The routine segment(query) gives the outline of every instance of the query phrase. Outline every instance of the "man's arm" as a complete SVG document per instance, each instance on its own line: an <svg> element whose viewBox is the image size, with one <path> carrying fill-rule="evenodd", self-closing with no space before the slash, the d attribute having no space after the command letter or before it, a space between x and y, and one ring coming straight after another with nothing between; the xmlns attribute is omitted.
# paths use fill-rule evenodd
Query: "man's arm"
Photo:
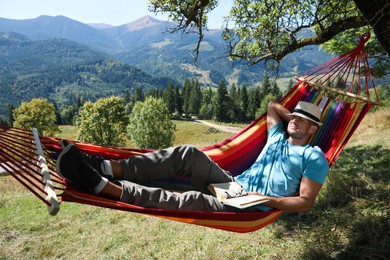
<svg viewBox="0 0 390 260"><path fill-rule="evenodd" d="M267 114L267 129L271 129L271 128L279 123L283 122L286 123L291 119L291 116L287 116L287 114L291 113L291 112L278 103L273 101L272 101L268 103Z"/></svg>
<svg viewBox="0 0 390 260"><path fill-rule="evenodd" d="M317 195L323 185L306 177L303 177L301 183L300 188L299 195L294 197L268 197L269 201L262 204L262 205L282 210L288 212L306 212L310 210L314 203Z"/></svg>

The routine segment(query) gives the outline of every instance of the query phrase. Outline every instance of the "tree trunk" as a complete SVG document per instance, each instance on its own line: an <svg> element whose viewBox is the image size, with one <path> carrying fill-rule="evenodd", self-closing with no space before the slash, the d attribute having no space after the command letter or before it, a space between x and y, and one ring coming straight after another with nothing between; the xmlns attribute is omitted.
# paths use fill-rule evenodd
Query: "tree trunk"
<svg viewBox="0 0 390 260"><path fill-rule="evenodd" d="M376 36L378 40L389 56L390 54L390 4L388 0L353 0L357 6L369 23L373 28Z"/></svg>

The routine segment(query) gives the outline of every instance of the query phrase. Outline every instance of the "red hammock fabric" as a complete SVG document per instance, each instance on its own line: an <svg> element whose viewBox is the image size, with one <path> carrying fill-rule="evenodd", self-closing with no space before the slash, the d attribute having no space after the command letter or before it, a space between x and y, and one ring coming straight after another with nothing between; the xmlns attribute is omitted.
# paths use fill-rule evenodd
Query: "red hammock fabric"
<svg viewBox="0 0 390 260"><path fill-rule="evenodd" d="M337 158L371 106L380 104L375 89L364 49L364 44L368 39L370 35L364 35L359 45L356 49L321 66L298 78L298 82L279 102L291 111L300 100L311 102L320 106L323 110L322 117L323 125L311 141L311 145L318 145L323 151L331 166ZM61 201L74 202L157 216L168 219L220 229L237 232L249 232L262 228L275 220L283 212L276 210L254 213L173 211L140 207L111 200L85 193L66 185L55 171L55 161L49 158L56 158L61 149L58 138L40 137L48 163L48 169L54 189ZM41 167L37 165L36 143L30 131L14 128L0 127L0 166L14 177L35 195L51 208L53 196L47 188L47 183L42 178ZM236 175L241 173L253 163L265 145L267 133L266 124L266 115L264 114L240 132L230 138L202 150L223 168ZM86 143L76 142L77 146L86 153L97 154L108 159L119 159L149 151L145 150L110 147L104 147ZM161 184L175 190L184 190L188 188L188 182L182 178L173 178ZM370 91L375 92L376 100L371 99ZM362 83L364 87L362 93L361 89Z"/></svg>

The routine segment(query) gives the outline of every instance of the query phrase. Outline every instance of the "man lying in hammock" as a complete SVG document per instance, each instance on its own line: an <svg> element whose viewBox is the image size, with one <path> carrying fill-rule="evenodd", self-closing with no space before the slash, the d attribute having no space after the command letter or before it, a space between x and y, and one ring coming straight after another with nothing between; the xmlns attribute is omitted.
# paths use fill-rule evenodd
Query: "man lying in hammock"
<svg viewBox="0 0 390 260"><path fill-rule="evenodd" d="M269 201L262 204L264 206L251 206L244 211L268 210L273 207L284 211L301 212L307 212L314 203L316 197L321 188L329 169L327 161L319 147L311 147L308 143L311 137L321 125L320 121L321 111L316 105L300 101L292 113L276 102L270 102L267 111L267 125L268 133L267 142L261 153L252 166L237 177L233 177L227 172L222 169L201 151L194 147L188 145L170 148L131 157L119 161L105 160L95 156L82 153L75 145L62 142L63 150L57 159L57 172L70 183L83 190L123 202L147 208L157 208L169 210L205 211L243 211L236 208L225 205L209 193L207 186L211 183L221 183L235 181L242 185L244 189L250 193L259 193L268 197ZM158 188L148 187L139 184L147 181L172 177L178 173L189 177L196 190L182 193L177 193ZM287 134L283 124L288 122Z"/></svg>

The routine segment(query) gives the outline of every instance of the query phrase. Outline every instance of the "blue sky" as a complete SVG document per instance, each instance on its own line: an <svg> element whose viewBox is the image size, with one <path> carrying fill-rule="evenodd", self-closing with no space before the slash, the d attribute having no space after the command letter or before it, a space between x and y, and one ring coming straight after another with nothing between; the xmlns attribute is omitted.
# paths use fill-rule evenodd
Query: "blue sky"
<svg viewBox="0 0 390 260"><path fill-rule="evenodd" d="M0 0L0 17L14 19L26 19L35 18L41 15L62 15L84 23L104 23L114 25L122 25L133 21L146 15L149 15L161 20L167 20L167 16L160 15L156 16L152 13L148 11L147 0ZM228 15L232 4L232 0L220 0L219 6L213 11L209 18L209 29L221 29L224 16Z"/></svg>

